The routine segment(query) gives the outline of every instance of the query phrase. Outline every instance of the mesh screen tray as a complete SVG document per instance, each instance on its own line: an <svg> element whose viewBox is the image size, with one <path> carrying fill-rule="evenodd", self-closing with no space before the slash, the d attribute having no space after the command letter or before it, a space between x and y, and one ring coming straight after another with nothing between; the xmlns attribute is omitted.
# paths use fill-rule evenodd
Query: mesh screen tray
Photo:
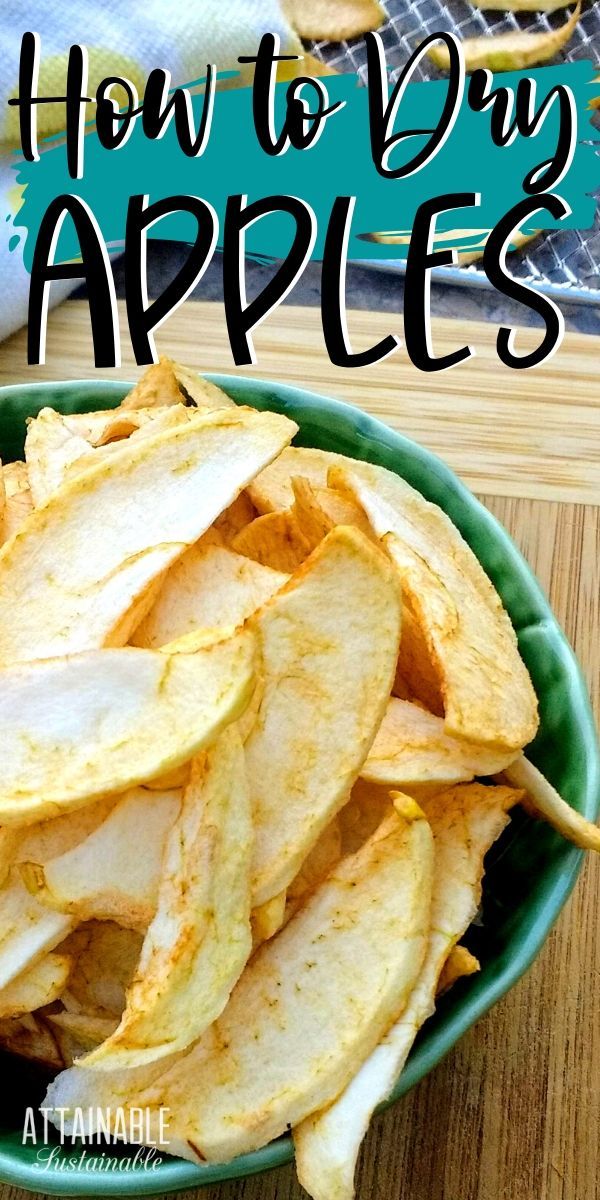
<svg viewBox="0 0 600 1200"><path fill-rule="evenodd" d="M563 24L571 10L563 9L551 14L518 14L476 10L465 0L386 0L383 6L389 17L381 30L392 82L416 47L427 34L448 29L463 38L488 33L492 34L519 29L543 31ZM513 275L536 284L546 291L562 294L570 300L600 301L600 212L597 204L593 228L584 231L571 229L550 231L510 257L510 268ZM600 2L597 0L585 9L572 38L559 57L567 61L584 58L600 64ZM325 42L312 43L311 50L316 56L341 71L353 71L366 78L366 53L363 38L337 44ZM490 286L479 264L462 267L437 269L433 276L471 285L478 284ZM365 264L398 273L404 271L404 263L391 259ZM426 60L416 78L440 78L435 67Z"/></svg>

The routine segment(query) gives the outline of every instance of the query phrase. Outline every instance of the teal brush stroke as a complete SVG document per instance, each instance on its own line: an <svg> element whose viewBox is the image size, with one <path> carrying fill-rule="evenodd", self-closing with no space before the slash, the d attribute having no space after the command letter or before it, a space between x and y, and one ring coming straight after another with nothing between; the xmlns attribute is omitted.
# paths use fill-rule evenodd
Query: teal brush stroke
<svg viewBox="0 0 600 1200"><path fill-rule="evenodd" d="M465 100L452 134L434 160L418 173L402 180L383 179L376 171L370 155L367 89L358 85L357 76L341 75L325 79L331 104L342 99L346 106L330 118L318 143L306 151L290 150L276 159L262 152L254 131L250 89L246 87L217 92L210 142L202 158L187 159L179 149L173 122L160 142L146 139L139 119L125 146L113 152L103 149L93 131L85 137L85 177L77 182L67 176L65 143L46 149L37 164L19 163L17 181L26 187L23 204L13 224L26 229L24 261L30 271L37 230L50 201L62 192L75 192L91 206L107 243L124 239L127 204L131 194L147 193L151 202L178 193L193 193L211 202L220 219L219 246L222 242L222 225L228 196L242 192L251 201L278 193L298 195L310 204L318 217L318 234L312 258L321 259L329 212L336 195L358 195L348 257L363 260L406 256L407 246L379 244L363 238L374 231L411 230L417 207L427 198L455 191L481 192L481 208L448 214L437 222L440 229L489 229L524 196L521 182L531 168L553 154L556 138L557 105L536 139L517 137L511 147L494 147L489 134L490 115L470 112ZM591 62L580 61L523 72L503 72L497 82L516 88L519 79L528 75L538 82L538 106L554 84L570 84L576 99L581 136L589 135L589 87L597 71ZM585 229L593 224L594 202L589 193L599 184L599 163L593 145L579 143L570 170L558 189L573 211L559 226ZM448 86L446 80L410 84L406 92L395 129L436 126ZM284 257L294 230L291 219L279 213L250 227L246 240L248 256ZM173 215L151 228L148 236L190 242L195 236L195 222L187 215ZM76 258L80 250L70 221L66 220L60 238L56 261ZM419 134L393 151L392 166L409 160L427 137ZM529 229L558 227L547 214L541 214ZM277 86L277 112L280 120L288 84ZM202 97L191 97L196 112Z"/></svg>

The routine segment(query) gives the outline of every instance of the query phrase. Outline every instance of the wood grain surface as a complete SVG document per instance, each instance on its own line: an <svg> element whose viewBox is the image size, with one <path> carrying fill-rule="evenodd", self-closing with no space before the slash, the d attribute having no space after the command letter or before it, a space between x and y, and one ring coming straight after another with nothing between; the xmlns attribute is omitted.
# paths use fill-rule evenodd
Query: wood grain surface
<svg viewBox="0 0 600 1200"><path fill-rule="evenodd" d="M562 916L530 972L412 1093L373 1123L360 1159L357 1200L598 1200L600 1184L600 862L590 859ZM507 527L537 574L584 667L598 718L600 705L600 340L570 334L550 364L530 372L509 371L496 363L494 326L434 321L436 352L468 341L477 351L477 359L452 371L425 377L414 370L401 351L372 371L343 371L328 364L316 310L285 306L258 331L256 375L296 383L357 404L441 454ZM93 376L87 307L71 301L49 317L47 366L27 368L23 334L0 346L0 383ZM233 371L221 306L187 302L160 333L159 348L201 369ZM300 1200L302 1194L291 1168L186 1194L205 1200ZM351 313L350 326L357 349L392 329L390 315ZM138 373L124 353L124 366L115 375L133 379ZM0 1187L0 1200L16 1200L20 1190ZM524 330L517 341L524 348L540 335Z"/></svg>

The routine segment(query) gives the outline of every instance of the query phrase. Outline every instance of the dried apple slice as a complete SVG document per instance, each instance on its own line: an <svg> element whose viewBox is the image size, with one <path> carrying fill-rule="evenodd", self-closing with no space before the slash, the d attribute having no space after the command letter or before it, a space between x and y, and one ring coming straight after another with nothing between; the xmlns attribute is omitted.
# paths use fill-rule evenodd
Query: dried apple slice
<svg viewBox="0 0 600 1200"><path fill-rule="evenodd" d="M564 47L573 35L581 14L580 1L569 19L558 28L536 32L512 31L491 36L487 35L464 39L462 45L467 72L485 68L495 72L520 70L549 61ZM445 45L435 43L427 53L437 67L443 70L449 68L449 52Z"/></svg>
<svg viewBox="0 0 600 1200"><path fill-rule="evenodd" d="M306 477L296 476L291 481L294 497L293 509L302 532L309 542L312 551L326 534L338 525L349 525L358 528L369 537L373 537L370 525L362 509L350 499L327 487L314 487Z"/></svg>
<svg viewBox="0 0 600 1200"><path fill-rule="evenodd" d="M71 849L91 833L106 817L116 802L116 797L106 797L85 807L58 817L27 826L6 826L0 829L0 887L5 882L11 867L30 861L43 865L51 859Z"/></svg>
<svg viewBox="0 0 600 1200"><path fill-rule="evenodd" d="M69 809L79 808L106 795L117 794L186 762L243 712L251 696L253 685L254 637L248 631L191 653L170 654L131 648L87 652L62 659L52 659L0 669L0 824L31 824Z"/></svg>
<svg viewBox="0 0 600 1200"><path fill-rule="evenodd" d="M253 909L251 913L252 949L256 950L258 946L276 935L283 926L286 919L286 908L287 890L285 889L264 904Z"/></svg>
<svg viewBox="0 0 600 1200"><path fill-rule="evenodd" d="M169 358L161 356L158 363L153 364L144 371L132 390L122 401L117 411L124 411L178 404L182 402L182 394L173 369L174 364Z"/></svg>
<svg viewBox="0 0 600 1200"><path fill-rule="evenodd" d="M301 38L309 40L319 40L340 41L360 36L366 32L378 29L386 21L386 14L378 0L327 0L327 4L320 0L283 0L283 9L290 22Z"/></svg>
<svg viewBox="0 0 600 1200"><path fill-rule="evenodd" d="M73 919L63 914L49 910L34 896L29 894L17 870L13 870L0 893L0 989L6 986L23 972L34 966L68 936L73 926Z"/></svg>
<svg viewBox="0 0 600 1200"><path fill-rule="evenodd" d="M161 586L156 602L131 638L132 644L143 647L157 648L186 634L223 625L238 627L287 581L288 575L270 569L227 548L200 542L188 550L171 568Z"/></svg>
<svg viewBox="0 0 600 1200"><path fill-rule="evenodd" d="M600 852L600 828L570 806L559 794L542 774L524 755L520 756L502 772L502 778L513 786L525 789L526 795L525 806L537 816L547 822L565 838L581 848Z"/></svg>
<svg viewBox="0 0 600 1200"><path fill-rule="evenodd" d="M434 847L429 826L414 803L403 817L393 812L359 853L341 862L278 936L263 945L247 966L222 1015L190 1051L152 1081L143 1071L102 1073L75 1068L61 1075L51 1086L44 1103L51 1108L81 1107L86 1118L88 1106L140 1105L152 1111L163 1105L170 1109L169 1150L195 1161L223 1161L263 1145L338 1094L380 1039L412 991L423 962L429 925Z"/></svg>
<svg viewBox="0 0 600 1200"><path fill-rule="evenodd" d="M2 468L2 479L4 487L4 506L0 528L0 545L10 540L21 528L33 509L33 501L29 484L27 468L25 462L15 462L6 464Z"/></svg>
<svg viewBox="0 0 600 1200"><path fill-rule="evenodd" d="M126 1005L117 1030L81 1063L104 1071L135 1067L187 1048L222 1012L251 952L252 942L250 927L250 866L252 842L252 820L245 776L244 751L235 725L224 731L210 749L194 761L189 785L184 794L181 809L168 835L161 874L157 911L147 931L135 977L127 992Z"/></svg>
<svg viewBox="0 0 600 1200"><path fill-rule="evenodd" d="M145 931L155 913L161 877L163 857L168 835L181 807L181 794L177 791L158 792L136 787L123 795L103 822L74 848L48 862L45 866L32 862L23 863L19 869L28 889L45 905L80 921L92 920L115 921L128 929ZM144 832L144 852L131 854L141 828Z"/></svg>
<svg viewBox="0 0 600 1200"><path fill-rule="evenodd" d="M286 892L284 922L289 921L319 884L320 885L337 864L342 856L342 836L339 820L336 816L325 829L305 860Z"/></svg>
<svg viewBox="0 0 600 1200"><path fill-rule="evenodd" d="M406 603L403 607L403 619L402 636L393 693L398 698L418 700L430 712L438 716L444 716L444 704L439 673L431 656L425 633Z"/></svg>
<svg viewBox="0 0 600 1200"><path fill-rule="evenodd" d="M235 408L235 403L225 391L194 370L182 364L172 360L167 360L163 358L162 362L170 362L180 392L186 404L190 404L200 407L207 406L213 408Z"/></svg>
<svg viewBox="0 0 600 1200"><path fill-rule="evenodd" d="M431 931L425 961L416 986L405 1004L400 1003L396 1012L401 1014L334 1104L315 1113L293 1130L298 1178L314 1200L352 1200L354 1193L354 1175L358 1152L375 1108L389 1095L403 1067L418 1030L434 1009L437 983L448 954L475 916L480 900L484 857L491 844L497 839L508 821L507 811L523 794L510 788L466 784L443 792L425 806L434 837L434 856Z"/></svg>
<svg viewBox="0 0 600 1200"><path fill-rule="evenodd" d="M293 479L298 476L308 481L314 489L326 488L328 472L330 466L356 465L355 461L337 453L311 448L288 446L264 469L260 472L248 487L248 494L259 513L277 512L290 508L294 503Z"/></svg>
<svg viewBox="0 0 600 1200"><path fill-rule="evenodd" d="M572 0L473 0L474 7L481 9L493 9L497 11L526 12L536 13L556 11L569 5Z"/></svg>
<svg viewBox="0 0 600 1200"><path fill-rule="evenodd" d="M43 408L37 417L29 421L25 442L25 456L32 499L36 507L44 503L57 489L63 482L70 465L93 454L90 444L82 437L71 431L62 416L51 408Z"/></svg>
<svg viewBox="0 0 600 1200"><path fill-rule="evenodd" d="M216 520L208 534L218 536L221 545L230 546L235 536L257 516L257 512L246 490L243 490L236 499Z"/></svg>
<svg viewBox="0 0 600 1200"><path fill-rule="evenodd" d="M65 988L72 965L72 960L69 955L54 952L49 954L15 978L0 990L0 1019L31 1013L57 1000Z"/></svg>
<svg viewBox="0 0 600 1200"><path fill-rule="evenodd" d="M124 619L131 610L138 624L145 614L134 609L152 582L201 535L253 477L292 437L297 427L283 416L243 408L203 414L192 413L185 424L139 440L127 439L119 450L65 485L29 517L20 534L0 551L0 663L53 656L101 646L113 641L126 642L134 626Z"/></svg>
<svg viewBox="0 0 600 1200"><path fill-rule="evenodd" d="M292 573L306 560L312 548L301 529L293 509L261 515L246 526L232 539L231 548L237 552L268 568L279 572Z"/></svg>
<svg viewBox="0 0 600 1200"><path fill-rule="evenodd" d="M253 871L253 905L262 905L289 885L323 830L343 804L361 768L383 716L394 675L400 629L400 597L392 567L382 552L357 530L341 526L332 531L286 585L249 621L261 648L264 691L261 705L245 748L256 835Z"/></svg>
<svg viewBox="0 0 600 1200"><path fill-rule="evenodd" d="M456 945L451 950L439 976L436 991L436 996L440 996L450 989L459 979L468 977L481 971L481 965L478 959L464 946Z"/></svg>
<svg viewBox="0 0 600 1200"><path fill-rule="evenodd" d="M71 432L86 441L89 448L103 448L109 445L117 447L118 443L132 436L143 428L148 427L148 433L170 408L171 412L185 407L181 402L175 406L154 407L123 411L121 408L60 415L65 427ZM209 411L205 407L201 411Z"/></svg>
<svg viewBox="0 0 600 1200"><path fill-rule="evenodd" d="M331 530L338 525L349 525L357 528L373 539L371 527L363 511L353 501L326 487L314 488L309 479L302 476L295 476L290 479L294 501L290 508L264 513L245 526L231 543L233 548L265 565L282 570L293 571L301 564Z"/></svg>
<svg viewBox="0 0 600 1200"><path fill-rule="evenodd" d="M45 1019L51 1026L60 1043L63 1056L70 1063L82 1054L93 1050L113 1033L117 1022L114 1017L85 1013L75 1013L64 1010L47 1014Z"/></svg>
<svg viewBox="0 0 600 1200"><path fill-rule="evenodd" d="M484 746L454 737L445 732L444 721L413 703L392 697L388 703L386 713L361 772L362 778L376 784L410 791L411 785L436 784L441 787L470 780L477 776L490 776L502 770L514 759L514 753L489 750Z"/></svg>
<svg viewBox="0 0 600 1200"><path fill-rule="evenodd" d="M225 392L196 372L165 356L160 356L159 362L146 369L133 389L122 402L118 412L185 403L193 406L217 408L234 407L234 403Z"/></svg>
<svg viewBox="0 0 600 1200"><path fill-rule="evenodd" d="M103 435L99 437L98 426L93 427L96 445L71 427L75 417L68 418L50 408L42 409L36 418L29 421L25 445L25 455L32 497L36 508L45 503L64 483L122 450L125 438L130 451L144 438L189 422L196 411L179 404L160 408L140 410L134 413L132 419L118 421L113 412L103 413ZM88 422L82 422L82 429L86 430ZM88 418L98 414L84 414Z"/></svg>
<svg viewBox="0 0 600 1200"><path fill-rule="evenodd" d="M537 703L528 672L519 654L515 632L499 596L479 562L448 517L396 475L380 467L362 463L355 467L331 467L329 474L330 483L359 501L396 568L402 585L403 601L423 634L439 679L444 705L446 732L495 749L517 752L534 737L538 724Z"/></svg>
<svg viewBox="0 0 600 1200"><path fill-rule="evenodd" d="M391 804L389 788L379 787L359 778L355 784L347 802L338 814L342 854L355 853L368 839L390 810Z"/></svg>

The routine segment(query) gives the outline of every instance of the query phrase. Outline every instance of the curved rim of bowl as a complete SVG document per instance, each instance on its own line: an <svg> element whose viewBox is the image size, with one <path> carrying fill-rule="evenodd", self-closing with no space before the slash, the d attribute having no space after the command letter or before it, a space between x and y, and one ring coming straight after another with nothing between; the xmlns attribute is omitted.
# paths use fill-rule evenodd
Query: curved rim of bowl
<svg viewBox="0 0 600 1200"><path fill-rule="evenodd" d="M347 424L349 436L367 438L392 452L401 450L429 471L441 488L453 494L479 529L484 528L501 549L503 563L516 575L538 613L535 623L553 638L563 674L568 683L569 700L585 744L584 786L580 795L580 812L593 821L600 811L600 748L585 681L574 653L528 563L501 524L438 456L358 408L307 390L269 380L236 375L207 373L205 377L234 397L238 392L263 398L270 392L285 409L313 412L316 419L325 412ZM62 1196L93 1194L98 1196L143 1195L172 1192L257 1174L289 1163L295 1157L291 1137L287 1134L263 1148L225 1163L197 1166L181 1159L165 1158L154 1173L139 1171L115 1175L76 1170L54 1177L29 1164L18 1164L10 1150L0 1149L0 1181L33 1191ZM422 1079L453 1047L462 1035L517 983L538 954L574 886L583 861L583 852L565 841L562 869L544 885L537 914L520 946L518 956L508 962L488 984L484 997L465 994L459 1006L449 1013L424 1048L409 1059L391 1095L378 1111L388 1108ZM118 401L133 384L122 380L95 380L18 383L0 388L0 416L2 396L27 391L31 393L79 392L83 387ZM468 530L462 527L462 534L469 541ZM15 1151L22 1144L14 1137Z"/></svg>

